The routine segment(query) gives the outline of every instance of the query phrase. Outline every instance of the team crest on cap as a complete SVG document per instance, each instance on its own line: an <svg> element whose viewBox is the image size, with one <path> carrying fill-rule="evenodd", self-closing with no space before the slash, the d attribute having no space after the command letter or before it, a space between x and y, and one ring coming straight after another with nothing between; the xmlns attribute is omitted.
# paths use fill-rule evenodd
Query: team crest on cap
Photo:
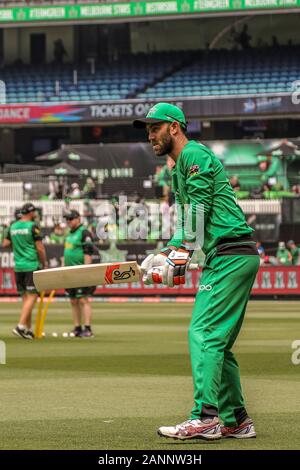
<svg viewBox="0 0 300 470"><path fill-rule="evenodd" d="M154 106L149 110L148 115L148 117L151 117L156 111L157 113L157 108L158 107Z"/></svg>
<svg viewBox="0 0 300 470"><path fill-rule="evenodd" d="M189 175L191 176L195 175L199 173L199 165L192 165L189 170Z"/></svg>

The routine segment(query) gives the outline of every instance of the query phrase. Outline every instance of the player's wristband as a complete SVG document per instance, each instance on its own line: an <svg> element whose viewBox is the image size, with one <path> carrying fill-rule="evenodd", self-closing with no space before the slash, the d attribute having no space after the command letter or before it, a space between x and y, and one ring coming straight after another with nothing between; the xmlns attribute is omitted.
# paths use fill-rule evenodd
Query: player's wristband
<svg viewBox="0 0 300 470"><path fill-rule="evenodd" d="M165 247L167 248L163 248L160 252L161 255L168 257L173 250L173 248L171 247Z"/></svg>
<svg viewBox="0 0 300 470"><path fill-rule="evenodd" d="M178 249L178 251L188 252L190 257L192 257L194 250L192 246L194 244L190 244L187 242L183 242Z"/></svg>

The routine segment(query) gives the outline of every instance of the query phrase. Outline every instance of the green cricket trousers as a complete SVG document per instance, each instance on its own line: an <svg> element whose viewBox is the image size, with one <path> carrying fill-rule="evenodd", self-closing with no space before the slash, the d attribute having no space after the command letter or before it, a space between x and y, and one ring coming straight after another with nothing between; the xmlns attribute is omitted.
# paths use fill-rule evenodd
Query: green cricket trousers
<svg viewBox="0 0 300 470"><path fill-rule="evenodd" d="M189 345L194 386L194 405L191 415L191 419L196 419L203 415L203 408L210 407L216 408L225 426L234 426L238 424L237 416L243 409L246 414L240 379L239 367L231 349L237 337L241 327L250 293L259 267L259 255L223 255L221 256L213 256L204 267L200 281L199 291L196 297L189 332Z"/></svg>

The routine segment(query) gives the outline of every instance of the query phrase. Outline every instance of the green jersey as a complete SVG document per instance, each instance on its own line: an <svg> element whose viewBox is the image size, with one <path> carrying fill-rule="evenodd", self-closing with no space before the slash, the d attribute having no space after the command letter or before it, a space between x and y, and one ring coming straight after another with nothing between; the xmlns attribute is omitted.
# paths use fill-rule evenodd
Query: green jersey
<svg viewBox="0 0 300 470"><path fill-rule="evenodd" d="M57 234L54 232L51 233L49 238L50 238L51 243L63 244L65 239L65 237L62 233L62 235Z"/></svg>
<svg viewBox="0 0 300 470"><path fill-rule="evenodd" d="M40 229L35 222L18 220L12 223L8 229L7 238L11 241L13 249L15 268L14 268L16 272L31 272L37 270L40 264L38 254L36 249L35 242L42 239Z"/></svg>
<svg viewBox="0 0 300 470"><path fill-rule="evenodd" d="M281 265L285 265L287 266L291 264L290 260L289 259L289 251L285 248L281 249L280 247L277 251L276 256L278 259Z"/></svg>
<svg viewBox="0 0 300 470"><path fill-rule="evenodd" d="M91 233L83 226L81 225L75 229L70 231L65 240L64 249L64 262L65 266L81 265L84 264L84 255L86 254L93 255L93 243Z"/></svg>
<svg viewBox="0 0 300 470"><path fill-rule="evenodd" d="M206 255L223 239L233 239L248 235L254 231L247 224L243 213L236 201L235 195L221 163L209 148L195 141L189 141L182 150L172 171L172 186L178 210L177 219L177 227L173 237L167 244L179 247L183 241L199 243ZM200 231L204 236L199 235Z"/></svg>
<svg viewBox="0 0 300 470"><path fill-rule="evenodd" d="M166 165L164 165L160 172L157 174L156 181L158 186L171 186L172 177L172 173L168 166Z"/></svg>
<svg viewBox="0 0 300 470"><path fill-rule="evenodd" d="M7 239L7 227L3 226L5 225L0 225L0 242L1 244L6 237Z"/></svg>
<svg viewBox="0 0 300 470"><path fill-rule="evenodd" d="M292 258L292 265L298 265L298 262L300 254L300 248L296 247L294 249L293 247L290 251Z"/></svg>
<svg viewBox="0 0 300 470"><path fill-rule="evenodd" d="M283 189L288 190L289 186L288 180L285 174L283 162L280 158L281 157L272 156L272 158L271 163L269 167L263 174L261 178L263 183L271 184L269 185L271 186L278 185L283 188Z"/></svg>

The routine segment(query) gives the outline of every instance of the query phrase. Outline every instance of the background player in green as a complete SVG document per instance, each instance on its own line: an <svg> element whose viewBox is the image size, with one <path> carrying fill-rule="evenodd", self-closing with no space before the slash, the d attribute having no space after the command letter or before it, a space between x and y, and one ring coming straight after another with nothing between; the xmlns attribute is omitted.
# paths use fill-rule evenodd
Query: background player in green
<svg viewBox="0 0 300 470"><path fill-rule="evenodd" d="M278 244L278 249L277 247L276 255L277 261L279 265L290 266L292 263L292 255L290 251L286 248L285 242L281 241Z"/></svg>
<svg viewBox="0 0 300 470"><path fill-rule="evenodd" d="M161 426L158 431L161 436L179 439L203 438L212 440L227 437L247 438L256 436L253 423L246 410L240 382L239 368L231 349L240 330L251 289L259 267L259 257L251 236L252 230L247 224L242 211L236 202L234 194L221 163L209 149L200 143L188 140L186 136L186 119L180 108L167 103L158 103L150 109L145 119L134 121L134 127L147 127L148 138L156 155L161 156L167 154L173 158L175 165L172 171L173 190L179 210L177 228L173 237L159 255L150 254L142 264L145 283L161 282L169 286L179 285L185 283L185 273L191 258L196 243L202 246L206 258L194 307L189 332L189 342L194 388L194 406L188 420L174 426ZM223 426L220 425L219 416L223 421Z"/></svg>
<svg viewBox="0 0 300 470"><path fill-rule="evenodd" d="M36 215L36 209L34 205L30 203L26 203L21 209L21 213L17 214L18 216L17 220L10 225L7 235L3 242L3 247L8 247L12 245L14 257L15 269L14 267L17 289L23 300L21 313L18 325L13 329L13 333L18 336L27 339L33 339L34 335L31 329L31 325L32 311L38 295L33 282L33 271L47 267L47 262L45 249L43 245L40 230L35 221Z"/></svg>
<svg viewBox="0 0 300 470"><path fill-rule="evenodd" d="M292 265L299 265L300 263L300 249L293 240L289 240L287 243L287 247L292 257Z"/></svg>
<svg viewBox="0 0 300 470"><path fill-rule="evenodd" d="M65 215L70 231L65 240L64 251L64 262L65 266L72 266L92 263L93 245L92 235L81 223L80 214L75 210L71 210ZM73 334L77 337L93 337L91 325L92 312L89 297L94 293L96 286L88 287L72 289L67 289L71 302L74 327ZM84 317L84 330L82 330L81 322Z"/></svg>

